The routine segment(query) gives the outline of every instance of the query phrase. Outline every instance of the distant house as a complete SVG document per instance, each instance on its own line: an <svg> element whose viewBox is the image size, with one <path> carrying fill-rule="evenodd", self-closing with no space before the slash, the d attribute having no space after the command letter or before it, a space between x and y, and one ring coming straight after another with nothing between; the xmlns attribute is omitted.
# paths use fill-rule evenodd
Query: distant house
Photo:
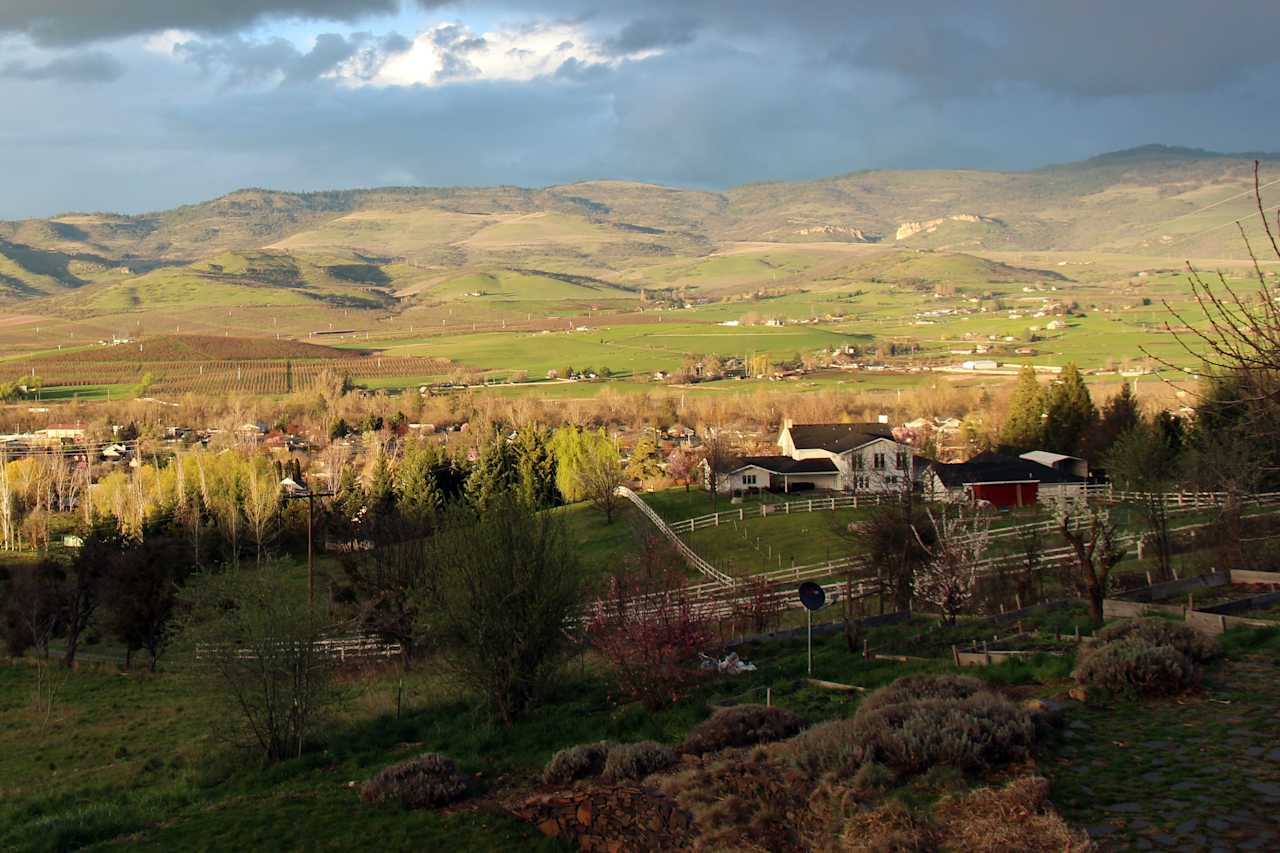
<svg viewBox="0 0 1280 853"><path fill-rule="evenodd" d="M1083 497L1086 479L1069 473L1064 473L1028 459L989 452L985 452L965 462L953 463L931 463L922 476L922 487L926 497L935 500L979 502L985 501L996 507L1022 507L1069 497Z"/></svg>
<svg viewBox="0 0 1280 853"><path fill-rule="evenodd" d="M37 432L36 434L51 440L82 440L85 436L85 425L79 421L75 423L56 423L50 424L44 429Z"/></svg>

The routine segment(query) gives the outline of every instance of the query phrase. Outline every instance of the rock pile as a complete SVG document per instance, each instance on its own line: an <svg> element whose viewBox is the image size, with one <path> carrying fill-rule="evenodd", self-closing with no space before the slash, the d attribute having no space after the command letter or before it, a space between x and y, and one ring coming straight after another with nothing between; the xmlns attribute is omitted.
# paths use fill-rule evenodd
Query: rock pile
<svg viewBox="0 0 1280 853"><path fill-rule="evenodd" d="M515 816L536 826L545 836L575 841L583 851L592 851L675 850L689 849L693 824L691 816L677 806L672 799L655 790L635 785L603 785L589 784L565 791L536 795L510 805L510 810Z"/></svg>

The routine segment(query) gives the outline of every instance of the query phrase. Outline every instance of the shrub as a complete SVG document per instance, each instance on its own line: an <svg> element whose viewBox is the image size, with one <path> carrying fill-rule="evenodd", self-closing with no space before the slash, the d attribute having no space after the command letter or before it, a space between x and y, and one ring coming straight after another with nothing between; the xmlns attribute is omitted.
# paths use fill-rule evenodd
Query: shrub
<svg viewBox="0 0 1280 853"><path fill-rule="evenodd" d="M584 625L587 640L609 662L621 693L626 699L639 701L649 710L657 710L677 702L689 689L709 677L710 672L702 668L699 655L713 646L711 626L705 611L697 607L685 592L683 577L663 571L651 584L618 577L611 579L609 593L593 605Z"/></svg>
<svg viewBox="0 0 1280 853"><path fill-rule="evenodd" d="M1097 645L1083 652L1072 675L1081 683L1119 692L1148 696L1176 693L1198 684L1200 669L1193 659L1172 646L1152 644L1136 636L1129 636Z"/></svg>
<svg viewBox="0 0 1280 853"><path fill-rule="evenodd" d="M1136 638L1155 646L1169 646L1197 662L1203 663L1212 660L1218 653L1217 644L1214 639L1199 632L1184 624L1161 619L1136 619L1113 623L1100 630L1097 634L1098 641L1105 643L1126 638Z"/></svg>
<svg viewBox="0 0 1280 853"><path fill-rule="evenodd" d="M375 803L397 801L409 808L430 807L439 807L460 799L466 791L466 785L463 779L458 775L453 761L439 754L428 753L385 768L362 786L361 795L366 802Z"/></svg>
<svg viewBox="0 0 1280 853"><path fill-rule="evenodd" d="M672 749L652 741L615 745L608 750L604 765L604 777L612 782L638 780L656 772L667 769L677 763L678 759Z"/></svg>
<svg viewBox="0 0 1280 853"><path fill-rule="evenodd" d="M851 730L854 741L862 746L865 760L878 762L901 774L914 773L939 764L966 770L988 768L1026 755L1035 738L1035 726L1028 712L1004 697L984 688L970 693L975 684L981 689L981 681L955 677L909 677L886 687L888 699L873 694L856 713Z"/></svg>
<svg viewBox="0 0 1280 853"><path fill-rule="evenodd" d="M682 747L684 752L699 755L731 747L739 747L781 740L797 734L803 727L803 721L793 713L781 708L758 705L744 705L718 710L708 719L693 729L686 738Z"/></svg>
<svg viewBox="0 0 1280 853"><path fill-rule="evenodd" d="M543 782L549 785L562 785L586 777L599 775L603 771L611 745L605 741L579 745L558 751L549 762L543 772Z"/></svg>
<svg viewBox="0 0 1280 853"><path fill-rule="evenodd" d="M873 693L859 705L859 712L867 712L882 707L920 699L961 699L989 689L982 681L974 677L957 675L934 675L921 674L902 677Z"/></svg>
<svg viewBox="0 0 1280 853"><path fill-rule="evenodd" d="M832 720L814 725L779 746L779 752L783 761L798 769L815 776L831 773L846 775L851 773L864 762L864 749L854 736L852 720Z"/></svg>

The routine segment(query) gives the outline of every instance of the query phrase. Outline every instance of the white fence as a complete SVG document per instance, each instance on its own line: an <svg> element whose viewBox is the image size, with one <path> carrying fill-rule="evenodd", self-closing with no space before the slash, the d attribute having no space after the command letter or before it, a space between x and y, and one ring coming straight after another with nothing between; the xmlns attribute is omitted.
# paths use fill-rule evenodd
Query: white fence
<svg viewBox="0 0 1280 853"><path fill-rule="evenodd" d="M618 495L628 500L639 509L676 548L689 563L693 567L722 586L733 587L734 579L716 568L689 548L655 511L641 498L630 489L624 486L619 486L616 491Z"/></svg>
<svg viewBox="0 0 1280 853"><path fill-rule="evenodd" d="M619 493L638 507L675 546L690 564L712 580L683 587L680 594L708 615L726 615L754 593L741 593L744 583L763 583L771 587L786 583L788 587L768 594L782 600L785 607L800 607L798 599L789 585L841 576L841 581L821 584L830 597L850 583L856 584L857 598L877 595L880 588L874 566L868 557L860 555L759 573L736 579L717 569L693 551L641 498L629 489L620 486ZM794 501L714 514L680 522L692 530L719 524L721 518L739 520L779 513L825 511L880 502L876 496L853 496ZM1155 493L1170 506L1170 514L1220 505L1226 493L1195 493ZM979 576L992 576L1002 571L1015 570L1027 562L1024 554L1011 554L986 559L975 565ZM1068 546L1039 550L1036 571L1048 571L1070 563L1075 559L1074 549ZM1056 518L992 530L991 538L1007 538L1033 532L1051 533L1059 529ZM1246 496L1243 503L1261 508L1254 515L1270 514L1280 507L1280 492ZM1106 487L1107 492L1097 491L1091 496L1113 502L1135 502L1150 499L1150 493L1113 491ZM1117 536L1116 545L1133 548L1144 534L1135 532ZM1170 527L1170 532L1183 532L1210 526L1209 521ZM647 597L656 599L664 593Z"/></svg>
<svg viewBox="0 0 1280 853"><path fill-rule="evenodd" d="M763 503L749 508L743 506L733 509L682 520L670 524L669 529L678 534L685 534L709 527L716 527L725 522L743 521L749 518L761 518L770 515L853 509L863 506L879 505L883 499L880 494L862 495L847 495L784 501L770 504Z"/></svg>
<svg viewBox="0 0 1280 853"><path fill-rule="evenodd" d="M311 648L324 656L335 658L341 662L379 658L387 659L403 654L403 649L400 643L388 643L375 635L358 635L354 636L333 638L316 641ZM252 660L257 658L256 650L249 648L237 649L236 657L241 660ZM204 659L211 649L207 644L196 647L195 657L197 661Z"/></svg>

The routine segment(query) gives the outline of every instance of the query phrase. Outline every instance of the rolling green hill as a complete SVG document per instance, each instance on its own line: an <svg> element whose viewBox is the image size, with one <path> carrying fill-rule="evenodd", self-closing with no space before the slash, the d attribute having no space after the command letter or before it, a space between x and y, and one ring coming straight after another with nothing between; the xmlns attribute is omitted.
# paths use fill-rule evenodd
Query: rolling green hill
<svg viewBox="0 0 1280 853"><path fill-rule="evenodd" d="M306 330L344 328L347 310L399 314L411 327L507 322L634 309L655 298L670 305L819 294L894 293L944 284L981 293L987 285L1090 281L1112 293L1143 270L1174 268L1184 259L1242 259L1246 252L1232 221L1253 211L1251 158L1150 146L1027 172L956 170L858 172L813 181L756 183L717 192L602 179L546 188L396 188L306 193L246 189L206 202L148 214L69 213L42 220L0 222L0 305L39 303L53 314L76 319L129 316L89 335L138 328L149 311L212 332L214 308L222 326L259 329L282 320ZM231 315L240 308L270 316ZM1256 216L1246 226L1259 238Z"/></svg>

